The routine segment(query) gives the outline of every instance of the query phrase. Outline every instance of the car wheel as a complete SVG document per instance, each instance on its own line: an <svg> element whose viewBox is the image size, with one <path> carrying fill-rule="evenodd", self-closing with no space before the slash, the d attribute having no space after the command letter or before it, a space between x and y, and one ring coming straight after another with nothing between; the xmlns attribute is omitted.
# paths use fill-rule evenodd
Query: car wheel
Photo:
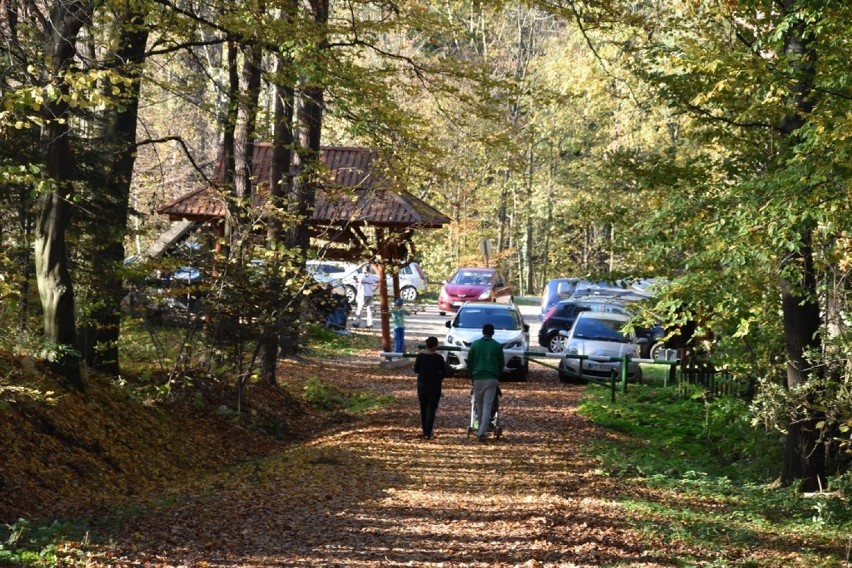
<svg viewBox="0 0 852 568"><path fill-rule="evenodd" d="M400 297L406 302L413 302L417 299L418 295L416 288L412 286L406 286L400 290Z"/></svg>
<svg viewBox="0 0 852 568"><path fill-rule="evenodd" d="M561 335L557 332L548 339L547 343L547 347L550 352L555 353L563 353L567 347L568 338Z"/></svg>
<svg viewBox="0 0 852 568"><path fill-rule="evenodd" d="M355 288L349 285L344 285L347 300L350 304L354 306L356 304L356 300L357 292Z"/></svg>
<svg viewBox="0 0 852 568"><path fill-rule="evenodd" d="M657 356L661 350L666 348L665 342L660 341L654 344L650 349L648 355L649 359L657 359Z"/></svg>
<svg viewBox="0 0 852 568"><path fill-rule="evenodd" d="M569 375L560 370L558 373L559 382L566 383L570 382L570 378Z"/></svg>
<svg viewBox="0 0 852 568"><path fill-rule="evenodd" d="M521 369L516 376L517 376L517 381L522 382L527 382L528 378L529 370L529 362L527 361Z"/></svg>

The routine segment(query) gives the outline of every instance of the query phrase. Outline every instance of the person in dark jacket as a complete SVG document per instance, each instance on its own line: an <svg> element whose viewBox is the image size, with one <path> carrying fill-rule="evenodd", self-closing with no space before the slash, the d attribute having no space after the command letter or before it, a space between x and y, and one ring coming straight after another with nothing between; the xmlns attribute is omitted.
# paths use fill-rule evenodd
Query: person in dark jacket
<svg viewBox="0 0 852 568"><path fill-rule="evenodd" d="M424 439L431 439L433 434L434 422L438 404L442 394L442 381L447 375L447 368L446 363L442 355L437 352L438 338L431 336L426 339L426 350L417 355L414 365L414 371L417 375L417 391L420 404L422 435Z"/></svg>
<svg viewBox="0 0 852 568"><path fill-rule="evenodd" d="M466 362L473 381L473 389L476 411L476 419L479 423L477 435L480 442L485 442L499 385L498 381L505 365L505 357L502 345L497 341L493 339L495 329L492 324L485 324L482 329L483 337L473 342L468 352Z"/></svg>

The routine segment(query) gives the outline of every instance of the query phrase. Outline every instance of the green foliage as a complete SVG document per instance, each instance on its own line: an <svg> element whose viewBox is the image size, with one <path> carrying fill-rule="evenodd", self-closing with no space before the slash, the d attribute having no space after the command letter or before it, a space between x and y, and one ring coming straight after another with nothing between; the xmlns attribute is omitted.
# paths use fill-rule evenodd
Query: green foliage
<svg viewBox="0 0 852 568"><path fill-rule="evenodd" d="M849 473L830 479L826 495L811 499L802 497L794 488L781 488L767 482L780 474L780 440L778 435L754 430L749 423L750 414L743 403L730 399L708 400L697 390L683 397L674 389L632 385L627 395L620 395L614 406L603 389L588 387L580 410L601 426L625 434L616 438L602 437L593 452L603 463L599 474L622 478L629 484L645 485L670 491L678 497L670 501L643 500L637 492L627 491L633 497L617 498L622 505L645 519L645 531L669 539L695 543L718 550L720 555L730 546L748 546L764 534L808 540L813 548L802 550L804 561L810 565L838 566L825 560L824 542L843 542L852 529L852 513L845 490L849 485ZM713 506L691 506L694 501L713 502Z"/></svg>
<svg viewBox="0 0 852 568"><path fill-rule="evenodd" d="M75 564L75 559L82 558L85 545L85 527L62 521L56 520L49 524L37 524L22 518L13 524L0 525L0 565L31 566L37 567L56 566L61 560L63 565ZM73 546L68 543L69 539L77 540L79 544Z"/></svg>
<svg viewBox="0 0 852 568"><path fill-rule="evenodd" d="M325 411L344 411L354 413L359 413L370 409L387 405L393 401L393 397L370 392L347 392L334 386L327 381L323 381L316 377L310 377L306 382L303 388L303 396L308 402Z"/></svg>
<svg viewBox="0 0 852 568"><path fill-rule="evenodd" d="M303 329L306 341L305 348L306 352L318 357L336 357L345 356L360 350L376 348L376 342L375 338L360 334L341 334L324 326L308 322Z"/></svg>
<svg viewBox="0 0 852 568"><path fill-rule="evenodd" d="M606 450L614 458L625 451L631 459L613 458L613 468L620 463L629 465L630 470L644 477L660 474L676 477L684 475L690 471L700 471L710 475L727 477L731 479L761 482L775 478L780 474L780 447L778 435L753 429L747 404L737 400L722 397L708 400L700 389L683 391L673 388L664 389L645 385L630 386L627 395L619 395L615 406L609 402L609 394L602 390L589 390L580 410L602 425L629 434L630 438L622 445Z"/></svg>
<svg viewBox="0 0 852 568"><path fill-rule="evenodd" d="M806 383L790 388L783 388L775 383L763 384L752 406L752 423L783 432L789 423L817 417L814 427L820 431L822 441L829 450L829 466L840 467L852 457L852 383L848 377L839 378L828 373L828 377L814 378Z"/></svg>
<svg viewBox="0 0 852 568"><path fill-rule="evenodd" d="M838 349L834 334L846 334L848 309L849 247L845 239L852 228L848 212L850 148L849 119L852 101L846 94L852 75L838 38L849 34L852 9L848 3L796 2L765 10L763 4L746 0L721 3L670 2L656 6L614 1L572 13L586 25L584 35L614 84L620 85L655 124L666 126L655 140L631 129L632 144L622 146L612 137L604 158L589 164L592 180L617 178L617 185L639 190L645 214L626 217L629 239L612 242L626 266L641 267L668 280L668 286L649 309L652 318L670 325L686 318L697 322L699 336L712 330L713 359L759 381L760 391L757 420L771 429L785 430L790 421L806 418L820 424L827 439L835 428L848 427L849 403L838 393L848 381L848 349ZM801 359L800 346L807 351L808 367L790 382L813 381L807 388L784 394L787 362ZM811 308L823 317L820 334L814 334L806 318L797 315ZM781 305L782 285L793 299ZM607 47L619 46L617 58Z"/></svg>

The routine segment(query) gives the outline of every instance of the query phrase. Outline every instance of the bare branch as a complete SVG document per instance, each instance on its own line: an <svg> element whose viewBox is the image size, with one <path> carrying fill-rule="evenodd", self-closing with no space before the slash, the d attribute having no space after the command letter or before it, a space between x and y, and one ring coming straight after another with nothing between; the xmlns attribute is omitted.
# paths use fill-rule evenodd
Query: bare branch
<svg viewBox="0 0 852 568"><path fill-rule="evenodd" d="M135 147L139 147L144 145L165 143L166 142L177 142L182 148L185 155L195 169L206 183L211 183L211 181L194 159L186 144L180 136L168 136L162 138L137 141Z"/></svg>

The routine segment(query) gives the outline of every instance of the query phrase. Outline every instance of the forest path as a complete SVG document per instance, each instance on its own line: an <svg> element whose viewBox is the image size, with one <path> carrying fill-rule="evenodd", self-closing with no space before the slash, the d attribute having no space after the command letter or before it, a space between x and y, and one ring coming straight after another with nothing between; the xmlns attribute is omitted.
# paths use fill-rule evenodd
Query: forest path
<svg viewBox="0 0 852 568"><path fill-rule="evenodd" d="M370 389L395 398L397 402L326 429L315 438L274 455L214 476L195 491L136 516L122 526L111 547L100 546L89 561L97 565L275 567L280 566L668 566L665 541L649 531L639 531L625 523L630 512L615 499L621 490L618 480L604 476L588 453L590 445L605 433L575 411L584 388L558 383L555 371L532 367L528 383L503 383L500 407L504 436L484 444L466 433L470 409L470 380L456 377L446 381L433 439L421 440L414 377L410 368L378 369L373 357L306 367L291 366L287 373L302 380L313 374L348 389Z"/></svg>

